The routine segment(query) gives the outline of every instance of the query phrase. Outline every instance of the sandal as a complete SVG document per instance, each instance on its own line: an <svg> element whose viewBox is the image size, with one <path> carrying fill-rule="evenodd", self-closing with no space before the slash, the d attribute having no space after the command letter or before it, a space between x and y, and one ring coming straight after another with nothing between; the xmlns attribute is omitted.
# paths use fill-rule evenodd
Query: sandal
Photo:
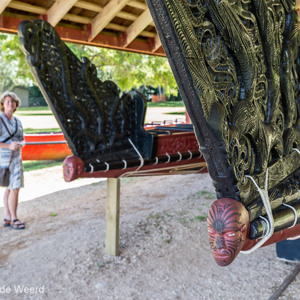
<svg viewBox="0 0 300 300"><path fill-rule="evenodd" d="M14 219L16 220L12 220L10 223L10 228L18 230L24 229L25 228L25 224L20 221L19 219ZM20 223L17 223L18 222Z"/></svg>
<svg viewBox="0 0 300 300"><path fill-rule="evenodd" d="M10 225L11 220L9 219L4 218L3 226L5 227L9 227Z"/></svg>

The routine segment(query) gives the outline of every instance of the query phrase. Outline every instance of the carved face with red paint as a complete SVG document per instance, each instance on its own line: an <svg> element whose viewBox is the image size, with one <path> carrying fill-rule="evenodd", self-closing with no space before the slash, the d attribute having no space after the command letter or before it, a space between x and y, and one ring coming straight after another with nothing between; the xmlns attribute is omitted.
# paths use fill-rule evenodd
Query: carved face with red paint
<svg viewBox="0 0 300 300"><path fill-rule="evenodd" d="M210 209L207 221L209 242L214 259L219 266L227 266L233 261L245 244L247 234L249 226L249 215L246 209L239 201L228 198L223 198L215 201L212 205Z"/></svg>

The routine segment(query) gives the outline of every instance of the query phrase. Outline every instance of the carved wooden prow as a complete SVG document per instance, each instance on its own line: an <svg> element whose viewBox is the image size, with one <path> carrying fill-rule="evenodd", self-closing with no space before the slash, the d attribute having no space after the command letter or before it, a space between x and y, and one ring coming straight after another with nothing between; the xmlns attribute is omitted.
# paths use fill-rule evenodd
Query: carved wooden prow
<svg viewBox="0 0 300 300"><path fill-rule="evenodd" d="M248 212L249 218L248 244L256 244L261 237L270 235L269 242L283 230L293 231L293 235L300 234L297 224L300 220L300 121L299 74L300 70L298 20L294 1L287 0L275 1L256 0L244 1L188 0L146 0L187 109L189 115L195 128L195 132L215 186L218 199L231 199L240 202ZM212 207L210 230L219 237L226 228L223 218L226 214L216 214ZM271 214L266 214L267 206L271 209ZM239 236L239 227L233 235ZM213 253L217 248L211 242ZM222 260L218 260L220 265L225 265ZM267 205L262 203L265 197ZM225 210L229 207L221 205ZM222 222L222 226L214 227ZM236 244L241 245L236 238ZM226 250L223 249L224 258Z"/></svg>

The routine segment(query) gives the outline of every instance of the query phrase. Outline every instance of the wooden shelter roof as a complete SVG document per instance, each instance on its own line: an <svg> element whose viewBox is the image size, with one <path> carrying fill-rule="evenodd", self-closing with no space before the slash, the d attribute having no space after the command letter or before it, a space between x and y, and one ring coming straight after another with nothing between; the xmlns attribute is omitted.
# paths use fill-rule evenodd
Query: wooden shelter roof
<svg viewBox="0 0 300 300"><path fill-rule="evenodd" d="M137 52L155 55L164 55L164 53L149 10L144 0L24 0L20 1L16 0L0 0L0 32L17 33L18 24L23 20L32 20L40 18L47 20L57 31L63 40L70 42Z"/></svg>
<svg viewBox="0 0 300 300"><path fill-rule="evenodd" d="M23 20L33 20L39 18L43 18L53 25L63 40L70 42L117 49L156 55L165 55L155 28L151 15L147 6L145 0L20 0L0 0L0 32L16 33L19 23ZM300 0L296 0L296 6L299 13L300 7Z"/></svg>

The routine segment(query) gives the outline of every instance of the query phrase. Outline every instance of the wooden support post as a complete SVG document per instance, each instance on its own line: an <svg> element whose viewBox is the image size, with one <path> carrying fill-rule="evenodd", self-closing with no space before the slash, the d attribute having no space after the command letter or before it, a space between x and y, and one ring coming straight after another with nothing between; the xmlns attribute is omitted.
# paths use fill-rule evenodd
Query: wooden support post
<svg viewBox="0 0 300 300"><path fill-rule="evenodd" d="M119 256L119 226L120 204L120 178L107 178L107 191L106 214L106 231L105 250L107 254L115 256Z"/></svg>

